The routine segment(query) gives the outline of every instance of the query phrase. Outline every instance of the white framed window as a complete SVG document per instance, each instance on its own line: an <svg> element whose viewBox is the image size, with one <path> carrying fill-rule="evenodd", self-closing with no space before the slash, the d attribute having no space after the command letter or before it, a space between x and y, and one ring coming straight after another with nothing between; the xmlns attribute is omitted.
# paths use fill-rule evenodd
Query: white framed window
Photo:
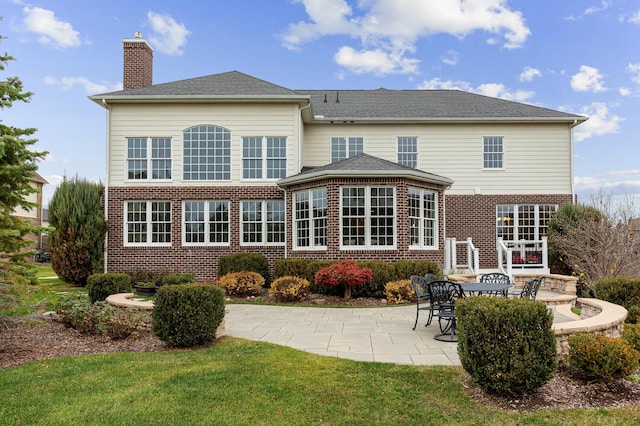
<svg viewBox="0 0 640 426"><path fill-rule="evenodd" d="M242 137L242 150L243 179L278 179L286 177L286 157L287 159L286 147L287 137Z"/></svg>
<svg viewBox="0 0 640 426"><path fill-rule="evenodd" d="M183 245L229 245L230 237L229 201L199 201L183 201Z"/></svg>
<svg viewBox="0 0 640 426"><path fill-rule="evenodd" d="M502 136L485 136L483 139L483 169L504 169L504 141Z"/></svg>
<svg viewBox="0 0 640 426"><path fill-rule="evenodd" d="M397 160L398 164L413 168L417 167L418 154L418 150L417 137L397 137Z"/></svg>
<svg viewBox="0 0 640 426"><path fill-rule="evenodd" d="M294 247L308 249L326 249L327 243L327 195L326 188L320 188L307 191L296 192L294 195L294 224L295 228L294 233Z"/></svg>
<svg viewBox="0 0 640 426"><path fill-rule="evenodd" d="M138 137L136 138L127 138L127 179L132 180L170 180L172 176L171 143L171 138L163 137Z"/></svg>
<svg viewBox="0 0 640 426"><path fill-rule="evenodd" d="M133 246L137 245L144 246L171 246L171 203L167 201L125 201L125 245Z"/></svg>
<svg viewBox="0 0 640 426"><path fill-rule="evenodd" d="M285 203L281 200L269 200L261 201L241 201L241 208L240 216L241 224L241 245L284 245L285 241Z"/></svg>
<svg viewBox="0 0 640 426"><path fill-rule="evenodd" d="M363 137L331 137L331 163L336 162L354 156L363 152Z"/></svg>
<svg viewBox="0 0 640 426"><path fill-rule="evenodd" d="M341 192L341 212L340 216L341 224L341 248L347 249L352 248L363 249L388 249L396 247L395 198L395 187L342 187Z"/></svg>
<svg viewBox="0 0 640 426"><path fill-rule="evenodd" d="M230 160L231 156L231 134L229 130L218 126L204 125L187 128L183 133L183 180L230 180L231 176Z"/></svg>
<svg viewBox="0 0 640 426"><path fill-rule="evenodd" d="M409 243L411 248L430 249L437 249L437 244L438 219L437 216L437 192L414 188L409 188Z"/></svg>
<svg viewBox="0 0 640 426"><path fill-rule="evenodd" d="M557 210L558 206L554 204L525 204L521 205L500 205L496 206L496 224L497 236L500 237L505 241L517 241L521 240L538 241L548 234L548 223L551 219Z"/></svg>

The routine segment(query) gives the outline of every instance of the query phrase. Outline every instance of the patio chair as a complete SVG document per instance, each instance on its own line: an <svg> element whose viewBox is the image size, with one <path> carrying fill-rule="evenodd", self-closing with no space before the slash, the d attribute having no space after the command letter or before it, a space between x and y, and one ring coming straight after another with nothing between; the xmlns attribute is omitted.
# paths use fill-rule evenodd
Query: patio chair
<svg viewBox="0 0 640 426"><path fill-rule="evenodd" d="M534 301L536 298L540 287L545 277L537 277L530 280L525 283L522 290L519 294L514 294L522 298L528 298Z"/></svg>
<svg viewBox="0 0 640 426"><path fill-rule="evenodd" d="M510 284L511 282L510 277L505 274L496 272L492 273L482 274L479 279L479 282L488 283L493 283Z"/></svg>
<svg viewBox="0 0 640 426"><path fill-rule="evenodd" d="M413 328L415 331L417 324L420 311L428 311L429 315L426 326L430 325L433 317L433 312L434 306L429 303L430 301L428 286L428 282L426 278L418 275L412 275L410 278L415 295L416 303L416 319Z"/></svg>
<svg viewBox="0 0 640 426"><path fill-rule="evenodd" d="M425 274L425 278L429 284L429 282L432 282L437 280L441 280L442 278L434 274L428 273Z"/></svg>
<svg viewBox="0 0 640 426"><path fill-rule="evenodd" d="M437 280L428 284L430 300L431 305L434 307L433 316L438 318L439 326L441 333L435 335L434 339L453 342L457 341L455 306L456 299L465 298L464 293L460 284L444 280Z"/></svg>

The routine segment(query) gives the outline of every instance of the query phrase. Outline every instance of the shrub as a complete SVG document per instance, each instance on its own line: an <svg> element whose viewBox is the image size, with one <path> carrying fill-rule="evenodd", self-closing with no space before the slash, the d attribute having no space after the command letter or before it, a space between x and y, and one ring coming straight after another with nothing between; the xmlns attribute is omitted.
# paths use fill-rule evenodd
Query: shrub
<svg viewBox="0 0 640 426"><path fill-rule="evenodd" d="M264 282L268 285L270 282L269 265L267 259L262 254L254 253L239 253L220 257L218 264L218 278L232 272L255 272L259 274L264 278Z"/></svg>
<svg viewBox="0 0 640 426"><path fill-rule="evenodd" d="M131 280L130 275L123 273L107 273L105 274L95 274L88 277L87 282L87 288L90 301L93 303L100 301L104 301L109 295L120 293L132 292Z"/></svg>
<svg viewBox="0 0 640 426"><path fill-rule="evenodd" d="M158 291L152 316L152 329L159 339L166 342L169 347L189 347L209 343L215 339L217 329L223 320L225 307L223 291L218 287L195 284L186 284L177 286L163 286Z"/></svg>
<svg viewBox="0 0 640 426"><path fill-rule="evenodd" d="M640 306L635 305L629 307L627 316L625 320L625 323L636 324L640 321Z"/></svg>
<svg viewBox="0 0 640 426"><path fill-rule="evenodd" d="M71 327L85 334L102 334L114 339L123 339L151 329L151 317L148 312L135 308L125 308L115 307L103 302L92 303L80 296L60 298L55 309L60 319L66 326Z"/></svg>
<svg viewBox="0 0 640 426"><path fill-rule="evenodd" d="M233 272L225 275L218 280L218 285L225 290L226 294L230 296L257 296L261 294L265 280L261 275L255 272Z"/></svg>
<svg viewBox="0 0 640 426"><path fill-rule="evenodd" d="M543 385L549 381L557 367L555 335L551 329L552 315L543 303L528 300L487 297L472 297L456 301L456 314L458 321L458 351L462 365L479 386L489 392L505 395L514 395Z"/></svg>
<svg viewBox="0 0 640 426"><path fill-rule="evenodd" d="M315 282L320 285L327 287L335 287L337 286L344 287L344 299L351 299L351 287L359 286L372 279L372 272L370 268L360 268L354 260L347 259L323 268L319 269L315 276Z"/></svg>
<svg viewBox="0 0 640 426"><path fill-rule="evenodd" d="M415 294L410 280L404 279L390 282L385 285L386 298L389 304L403 304L413 302L415 302Z"/></svg>
<svg viewBox="0 0 640 426"><path fill-rule="evenodd" d="M163 272L156 271L152 271L139 268L133 272L128 272L128 275L130 275L132 284L145 283L155 283L156 285L164 274Z"/></svg>
<svg viewBox="0 0 640 426"><path fill-rule="evenodd" d="M172 273L162 274L156 282L156 285L159 287L166 285L178 285L194 283L195 282L194 273L190 273L170 272Z"/></svg>
<svg viewBox="0 0 640 426"><path fill-rule="evenodd" d="M286 276L292 276L304 278L310 282L308 276L308 272L311 264L315 261L307 259L287 258L275 260L273 274L273 279L277 279Z"/></svg>
<svg viewBox="0 0 640 426"><path fill-rule="evenodd" d="M337 260L315 260L310 262L307 266L306 274L304 277L310 282L311 288L311 292L315 293L331 295L340 295L344 293L344 289L339 287L326 287L318 283L316 283L315 278L317 272L321 269L329 266L334 264L338 262Z"/></svg>
<svg viewBox="0 0 640 426"><path fill-rule="evenodd" d="M640 324L634 323L626 323L623 328L622 337L626 340L628 344L632 346L635 350L640 351Z"/></svg>
<svg viewBox="0 0 640 426"><path fill-rule="evenodd" d="M630 309L631 307L640 305L640 279L622 278L609 278L597 281L595 285L595 294L597 298L625 307L626 309Z"/></svg>
<svg viewBox="0 0 640 426"><path fill-rule="evenodd" d="M437 263L429 261L397 261L393 266L395 273L395 280L404 280L409 279L413 275L419 275L423 276L428 273L439 276L443 276L442 271Z"/></svg>
<svg viewBox="0 0 640 426"><path fill-rule="evenodd" d="M625 378L631 375L637 370L640 357L640 353L631 347L624 339L607 337L602 335L589 333L580 333L569 336L569 353L567 357L568 366L575 374L583 378L608 383L621 378Z"/></svg>
<svg viewBox="0 0 640 426"><path fill-rule="evenodd" d="M308 280L302 278L291 276L283 276L272 282L270 288L269 293L274 295L277 301L284 302L295 302L304 300L308 296L310 284L309 284Z"/></svg>
<svg viewBox="0 0 640 426"><path fill-rule="evenodd" d="M385 298L385 284L395 279L395 272L392 264L384 261L358 261L357 264L360 268L371 269L372 277L361 285L353 287L352 294L353 297L362 297Z"/></svg>

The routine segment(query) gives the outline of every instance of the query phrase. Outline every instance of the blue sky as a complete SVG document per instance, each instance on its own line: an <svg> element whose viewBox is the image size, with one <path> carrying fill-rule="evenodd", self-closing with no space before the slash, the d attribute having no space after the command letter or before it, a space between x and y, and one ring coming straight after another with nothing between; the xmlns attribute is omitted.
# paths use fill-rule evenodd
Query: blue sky
<svg viewBox="0 0 640 426"><path fill-rule="evenodd" d="M154 84L235 70L293 89L443 89L454 88L589 116L588 121L574 129L575 185L579 197L601 189L608 194L640 198L639 138L640 134L640 5L639 1L475 0L253 0L197 2L109 0L101 2L0 0L0 34L7 38L0 42L0 49L15 57L0 78L19 75L28 91L34 92L31 102L3 110L0 119L7 125L37 128L38 149L50 151L48 158L40 164L40 173L51 183L45 187L45 203L65 175L105 181L105 111L86 97L122 88L122 40L139 30L154 48Z"/></svg>

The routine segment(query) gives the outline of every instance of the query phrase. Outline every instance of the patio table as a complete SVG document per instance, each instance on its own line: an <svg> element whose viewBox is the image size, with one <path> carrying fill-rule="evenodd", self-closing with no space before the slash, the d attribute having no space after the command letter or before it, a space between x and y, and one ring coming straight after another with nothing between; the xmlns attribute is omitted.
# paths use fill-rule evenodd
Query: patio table
<svg viewBox="0 0 640 426"><path fill-rule="evenodd" d="M509 288L513 286L511 285L513 284L477 282L472 283L462 283L461 286L463 291L467 294L471 295L475 294L480 295L499 295L507 298L507 293Z"/></svg>

